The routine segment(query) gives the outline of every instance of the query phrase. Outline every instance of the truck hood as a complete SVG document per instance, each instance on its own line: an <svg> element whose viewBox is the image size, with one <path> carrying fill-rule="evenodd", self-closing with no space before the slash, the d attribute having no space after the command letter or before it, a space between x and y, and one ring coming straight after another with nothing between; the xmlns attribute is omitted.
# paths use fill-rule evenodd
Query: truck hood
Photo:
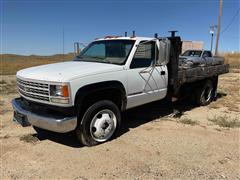
<svg viewBox="0 0 240 180"><path fill-rule="evenodd" d="M72 61L68 62L64 62L45 65L38 66L25 69L21 70L17 72L17 77L35 80L49 81L58 82L68 82L73 79L78 78L80 78L86 76L95 75L100 73L104 73L123 70L123 66L111 64L103 63L89 62Z"/></svg>

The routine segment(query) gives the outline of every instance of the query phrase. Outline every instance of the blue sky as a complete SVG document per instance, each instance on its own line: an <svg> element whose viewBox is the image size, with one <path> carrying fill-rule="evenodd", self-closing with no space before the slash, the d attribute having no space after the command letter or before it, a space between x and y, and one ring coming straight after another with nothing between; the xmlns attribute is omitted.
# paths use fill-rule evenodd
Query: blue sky
<svg viewBox="0 0 240 180"><path fill-rule="evenodd" d="M0 0L1 24L1 53L8 53L28 55L32 54L47 55L63 52L63 27L65 36L64 40L65 53L73 52L73 43L76 41L85 42L89 42L98 37L102 37L106 35L124 35L125 30L130 33L134 29L137 35L142 36L152 36L156 32L161 36L168 36L167 30L178 30L183 40L199 40L204 41L205 50L210 48L210 41L209 26L213 24L217 24L217 18L219 10L219 1L217 0L158 0L137 0L115 0L94 1L56 0ZM234 20L227 30L220 36L220 51L239 51L240 41L239 39L240 11ZM239 11L240 5L240 0L223 0L222 31L226 28L231 21L233 16Z"/></svg>

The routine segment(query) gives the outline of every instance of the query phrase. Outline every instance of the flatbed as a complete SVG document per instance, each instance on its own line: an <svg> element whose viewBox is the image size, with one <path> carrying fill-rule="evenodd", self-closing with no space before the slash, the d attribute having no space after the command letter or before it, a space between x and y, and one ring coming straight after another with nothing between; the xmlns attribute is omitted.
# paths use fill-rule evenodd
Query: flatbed
<svg viewBox="0 0 240 180"><path fill-rule="evenodd" d="M185 83L190 83L196 81L201 80L215 76L216 76L230 72L229 71L229 64L220 64L222 65L204 66L200 66L192 68L183 69L179 69L178 72L178 79L177 81L178 85L181 85Z"/></svg>

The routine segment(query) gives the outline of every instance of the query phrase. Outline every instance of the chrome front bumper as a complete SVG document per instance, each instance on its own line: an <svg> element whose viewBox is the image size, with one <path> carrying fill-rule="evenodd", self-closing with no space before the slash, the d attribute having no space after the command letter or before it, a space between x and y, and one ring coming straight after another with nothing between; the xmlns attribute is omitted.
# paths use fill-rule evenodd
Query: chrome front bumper
<svg viewBox="0 0 240 180"><path fill-rule="evenodd" d="M24 107L19 99L14 99L13 101L12 99L12 104L14 111L14 119L16 119L15 115L22 116L20 117L24 119L24 123L23 124L21 123L22 126L26 126L31 125L44 129L49 130L55 132L64 133L69 132L75 129L77 125L77 117L59 117L48 114L37 114L30 111L25 108Z"/></svg>

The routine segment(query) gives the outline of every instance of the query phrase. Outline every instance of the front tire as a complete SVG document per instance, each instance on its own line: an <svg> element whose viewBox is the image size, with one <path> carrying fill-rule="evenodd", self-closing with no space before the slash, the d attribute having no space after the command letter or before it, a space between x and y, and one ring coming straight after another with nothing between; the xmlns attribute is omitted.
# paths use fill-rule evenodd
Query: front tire
<svg viewBox="0 0 240 180"><path fill-rule="evenodd" d="M79 124L76 130L77 137L81 143L87 146L93 146L107 141L113 138L117 133L120 127L121 121L121 115L119 109L112 101L106 100L102 100L95 103L88 108L84 114L82 120Z"/></svg>

